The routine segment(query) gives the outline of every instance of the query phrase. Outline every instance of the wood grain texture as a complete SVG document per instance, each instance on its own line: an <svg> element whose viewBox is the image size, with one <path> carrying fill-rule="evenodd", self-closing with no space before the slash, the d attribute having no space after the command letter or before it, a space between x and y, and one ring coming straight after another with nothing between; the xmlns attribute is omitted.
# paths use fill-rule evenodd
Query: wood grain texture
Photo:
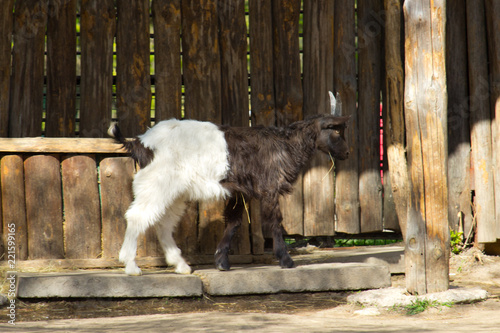
<svg viewBox="0 0 500 333"><path fill-rule="evenodd" d="M80 137L95 138L106 137L106 132L111 120L111 116L113 96L113 46L116 29L116 11L113 0L81 0L81 25L80 29L81 57L80 109Z"/></svg>
<svg viewBox="0 0 500 333"><path fill-rule="evenodd" d="M117 58L117 82L116 87L117 113L123 135L132 137L144 133L151 124L151 94L150 67L150 31L149 0L117 0L117 28L116 36Z"/></svg>
<svg viewBox="0 0 500 333"><path fill-rule="evenodd" d="M132 159L128 157L114 157L103 159L100 163L101 203L102 227L102 258L118 258L120 249L123 242L126 228L126 223L125 214L129 206L133 199L132 188L132 182L135 169L134 163Z"/></svg>
<svg viewBox="0 0 500 333"><path fill-rule="evenodd" d="M14 17L14 44L12 56L11 98L9 124L9 137L41 136L42 131L43 99L44 75L44 57L45 35L48 11L48 0L22 0L16 1Z"/></svg>
<svg viewBox="0 0 500 333"><path fill-rule="evenodd" d="M3 230L3 241L4 249L7 250L8 246L6 237L8 233L8 229L15 225L16 260L24 260L28 259L28 245L25 192L24 181L24 162L22 157L18 155L6 155L1 158L0 163L0 177L1 195Z"/></svg>
<svg viewBox="0 0 500 333"><path fill-rule="evenodd" d="M152 10L154 27L155 73L155 122L167 119L174 118L181 119L182 89L181 58L181 0L153 0L152 5Z"/></svg>
<svg viewBox="0 0 500 333"><path fill-rule="evenodd" d="M37 137L33 138L0 138L0 152L15 152L38 153L127 153L124 149L112 139L73 138L54 138Z"/></svg>
<svg viewBox="0 0 500 333"><path fill-rule="evenodd" d="M12 37L14 0L7 0L2 3L2 7L0 9L0 137L8 137L9 114L11 69L11 59Z"/></svg>
<svg viewBox="0 0 500 333"><path fill-rule="evenodd" d="M95 158L93 155L76 155L74 156L66 156L61 163L62 184L64 208L64 214L65 226L64 230L65 240L65 258L76 259L94 259L101 255L101 224L100 201L98 186L97 169Z"/></svg>
<svg viewBox="0 0 500 333"><path fill-rule="evenodd" d="M422 294L447 290L449 285L449 245L447 174L447 101L445 55L445 40L446 6L444 1L436 1L432 4L422 0L407 0L404 5L405 25L405 112L407 119L408 158L410 178L410 201L408 214L405 255L407 280L406 285L410 293Z"/></svg>
<svg viewBox="0 0 500 333"><path fill-rule="evenodd" d="M75 106L76 96L76 57L75 53L76 47L76 0L63 1L49 0L49 9L47 33L47 91L46 124L45 126L46 136L57 137L70 137L75 135L75 124L76 110Z"/></svg>
<svg viewBox="0 0 500 333"><path fill-rule="evenodd" d="M58 155L37 155L27 158L24 163L25 173L25 180L26 210L28 233L28 249L29 259L57 259L64 258L63 223L61 184L60 164Z"/></svg>

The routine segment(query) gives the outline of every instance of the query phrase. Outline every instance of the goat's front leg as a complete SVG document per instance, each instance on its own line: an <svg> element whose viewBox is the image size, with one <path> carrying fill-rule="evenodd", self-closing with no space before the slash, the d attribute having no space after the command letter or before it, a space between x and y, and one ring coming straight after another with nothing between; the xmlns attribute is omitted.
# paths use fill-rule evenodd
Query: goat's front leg
<svg viewBox="0 0 500 333"><path fill-rule="evenodd" d="M236 193L235 196L229 199L224 211L224 215L226 223L226 228L222 239L218 245L215 254L215 264L216 268L222 271L228 270L230 269L230 265L228 257L231 241L235 233L240 226L242 221L242 215L244 207L244 203L241 197L239 199Z"/></svg>
<svg viewBox="0 0 500 333"><path fill-rule="evenodd" d="M264 197L261 201L261 214L263 218L266 223L270 223L273 237L273 250L275 257L279 260L281 268L292 268L294 265L294 263L288 252L286 244L283 237L282 216L280 208L278 196L273 196L272 198L268 198Z"/></svg>

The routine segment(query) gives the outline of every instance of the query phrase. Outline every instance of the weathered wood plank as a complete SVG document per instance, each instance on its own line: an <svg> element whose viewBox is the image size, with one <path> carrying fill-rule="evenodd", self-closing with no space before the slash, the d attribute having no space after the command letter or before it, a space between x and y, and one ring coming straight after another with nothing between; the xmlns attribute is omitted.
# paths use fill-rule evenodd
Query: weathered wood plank
<svg viewBox="0 0 500 333"><path fill-rule="evenodd" d="M12 61L11 101L9 123L9 137L41 136L42 131L44 68L44 56L45 36L48 8L48 0L21 0L16 2L14 16L14 43Z"/></svg>
<svg viewBox="0 0 500 333"><path fill-rule="evenodd" d="M275 102L277 121L277 126L285 126L303 118L303 94L301 76L299 45L299 28L300 0L278 0L272 2L273 24L274 61L273 66L274 70Z"/></svg>
<svg viewBox="0 0 500 333"><path fill-rule="evenodd" d="M384 7L386 14L385 39L386 90L387 99L384 106L387 110L384 120L384 134L385 150L387 157L391 187L400 228L403 235L403 240L406 233L408 193L408 168L406 158L404 107L404 75L402 59L401 18L402 5L400 0L384 0Z"/></svg>
<svg viewBox="0 0 500 333"><path fill-rule="evenodd" d="M34 138L0 138L0 152L4 153L13 152L40 153L127 153L124 149L112 139L75 138L54 138L36 137Z"/></svg>
<svg viewBox="0 0 500 333"><path fill-rule="evenodd" d="M314 0L304 3L304 75L303 79L304 99L304 117L316 114L330 113L330 107L328 91L333 91L333 50L334 38L333 34L334 2ZM334 235L335 220L334 191L334 172L330 169L332 162L329 157L319 151L308 166L303 175L303 198L304 202L303 225L303 230L297 229L294 233L306 236Z"/></svg>
<svg viewBox="0 0 500 333"><path fill-rule="evenodd" d="M81 25L80 29L81 57L80 109L80 118L79 129L80 137L106 137L106 132L111 120L113 84L113 46L116 27L116 12L113 0L81 0Z"/></svg>
<svg viewBox="0 0 500 333"><path fill-rule="evenodd" d="M47 89L46 124L45 128L46 132L46 136L57 137L69 137L75 135L75 121L76 111L75 107L76 91L76 0L69 0L62 2L58 0L49 0L49 9L47 33Z"/></svg>
<svg viewBox="0 0 500 333"><path fill-rule="evenodd" d="M272 2L273 24L273 36L274 50L273 55L274 61L273 65L274 73L276 120L277 126L286 126L303 118L303 92L301 78L299 43L299 27L300 1L296 0L281 0ZM297 178L292 194L280 198L280 202L283 218L283 225L288 234L294 233L294 223L303 219L303 205L302 174Z"/></svg>
<svg viewBox="0 0 500 333"><path fill-rule="evenodd" d="M245 127L249 127L249 107L248 84L247 57L247 34L245 14L245 0L219 0L218 7L221 68L221 111L222 123L227 125ZM246 254L250 253L250 244L248 220L244 212L242 225L236 233L232 245L235 254Z"/></svg>
<svg viewBox="0 0 500 333"><path fill-rule="evenodd" d="M28 249L29 259L57 259L64 258L63 223L60 164L58 156L52 155L37 155L27 158L24 163L25 173L25 183L26 209L28 236Z"/></svg>
<svg viewBox="0 0 500 333"><path fill-rule="evenodd" d="M2 157L0 163L0 174L1 196L3 228L3 242L4 248L7 252L8 247L6 241L6 236L8 233L8 229L15 225L16 260L24 260L28 259L28 240L27 233L26 210L24 180L24 165L23 158L18 155L8 155Z"/></svg>
<svg viewBox="0 0 500 333"><path fill-rule="evenodd" d="M181 60L181 41L180 37L181 25L181 7L180 0L153 0L152 5L152 10L154 26L155 72L155 121L158 122L162 120L173 118L181 119L182 87Z"/></svg>
<svg viewBox="0 0 500 333"><path fill-rule="evenodd" d="M495 205L494 180L492 150L491 113L489 96L490 92L488 66L486 60L487 54L486 23L485 19L484 0L478 1L467 0L466 4L469 82L469 88L470 98L469 103L470 111L472 158L474 170L475 197L474 201L477 225L477 242L496 242L495 229Z"/></svg>
<svg viewBox="0 0 500 333"><path fill-rule="evenodd" d="M272 38L273 34L272 25L272 8L270 0L264 0L262 1L249 1L249 8L250 40L250 61L251 83L251 113L252 125L256 125L271 126L276 124L274 83L273 78L273 45Z"/></svg>
<svg viewBox="0 0 500 333"><path fill-rule="evenodd" d="M359 107L358 112L359 146L359 192L361 232L383 231L382 210L382 187L380 169L380 104L382 64L382 48L383 22L377 22L383 5L381 0L365 0L358 3L358 54L359 60L358 81Z"/></svg>
<svg viewBox="0 0 500 333"><path fill-rule="evenodd" d="M65 239L65 258L72 259L79 259L96 258L101 255L101 219L96 160L94 155L77 155L65 157L61 163L62 184L63 194L65 225L64 231Z"/></svg>
<svg viewBox="0 0 500 333"><path fill-rule="evenodd" d="M117 113L122 131L126 136L135 136L143 133L151 124L151 97L150 64L149 0L137 0L133 1L123 0L117 0L117 31L116 36L117 58L117 83L116 87Z"/></svg>
<svg viewBox="0 0 500 333"><path fill-rule="evenodd" d="M493 127L493 142L492 142L494 157L494 162L497 167L494 169L495 191L496 221L496 237L500 240L500 194L500 168L498 167L500 164L500 1L485 0L488 38L489 63L491 106L491 113L494 118Z"/></svg>
<svg viewBox="0 0 500 333"><path fill-rule="evenodd" d="M447 290L449 283L449 244L447 174L447 106L445 52L445 40L446 6L444 1L436 1L432 4L424 0L407 0L404 5L405 25L405 113L407 117L407 133L410 182L410 198L405 255L406 264L407 288L410 293L422 294Z"/></svg>
<svg viewBox="0 0 500 333"><path fill-rule="evenodd" d="M360 233L359 191L358 172L358 120L356 106L356 95L357 91L355 53L355 15L354 0L349 1L336 1L334 12L334 32L335 38L334 43L334 90L339 92L342 100L342 114L351 116L346 133L346 138L351 149L349 159L345 161L336 161L336 198L337 232L354 233Z"/></svg>
<svg viewBox="0 0 500 333"><path fill-rule="evenodd" d="M102 226L102 258L118 258L119 252L124 239L126 227L126 220L124 215L133 199L132 188L132 182L135 168L133 159L126 157L116 157L112 158L105 158L100 163L101 204Z"/></svg>
<svg viewBox="0 0 500 333"><path fill-rule="evenodd" d="M198 218L198 202L188 202L187 205L186 211L174 232L174 238L178 247L182 250L183 255L188 254L193 254L198 253L198 228L197 224Z"/></svg>
<svg viewBox="0 0 500 333"><path fill-rule="evenodd" d="M276 125L273 54L272 4L270 0L265 0L261 1L249 1L250 46L250 62L251 84L251 116L252 126L260 125L265 126L272 126ZM262 226L262 219L260 209L260 203L257 199L250 202L251 220L252 249L253 254L263 254L265 241ZM270 236L267 232L265 236Z"/></svg>
<svg viewBox="0 0 500 333"><path fill-rule="evenodd" d="M183 70L185 90L185 118L209 121L220 124L222 120L221 107L221 70L219 46L217 7L217 1L211 0L202 3L192 0L182 0L182 28ZM199 225L198 238L201 253L214 253L215 249L223 234L224 224L222 213L224 205L223 201L212 203L199 203Z"/></svg>
<svg viewBox="0 0 500 333"><path fill-rule="evenodd" d="M447 6L447 35L446 51L448 98L448 166L449 204L448 213L450 229L457 230L461 228L466 231L470 230L472 221L470 178L471 153L470 132L470 118L468 99L469 94L468 83L467 56L466 0L448 1ZM459 225L463 220L463 225Z"/></svg>
<svg viewBox="0 0 500 333"><path fill-rule="evenodd" d="M0 137L8 137L9 112L11 71L11 56L12 40L13 16L14 0L7 0L2 3L2 7L0 9Z"/></svg>

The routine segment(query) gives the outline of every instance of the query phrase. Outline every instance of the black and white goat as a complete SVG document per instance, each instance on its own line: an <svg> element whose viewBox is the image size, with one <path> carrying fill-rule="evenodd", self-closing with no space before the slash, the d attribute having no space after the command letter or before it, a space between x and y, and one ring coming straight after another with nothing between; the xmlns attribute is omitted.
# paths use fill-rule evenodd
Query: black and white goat
<svg viewBox="0 0 500 333"><path fill-rule="evenodd" d="M331 93L332 114L311 117L283 128L267 127L250 127L240 128L216 125L212 123L189 120L169 120L160 122L134 140L127 141L116 125L112 124L108 132L129 151L140 167L133 181L134 200L126 213L127 227L124 241L118 259L125 264L125 272L129 275L140 275L141 271L135 262L138 236L151 226L155 227L159 241L165 253L167 264L174 265L177 273L189 274L191 269L182 257L180 249L176 246L172 233L183 214L188 200L208 200L229 198L224 214L227 225L222 239L215 254L216 268L227 271L230 267L228 256L231 240L237 228L241 225L244 202L241 197L260 199L263 223L270 223L273 236L275 255L283 268L293 267L293 261L287 251L283 237L282 216L279 205L279 196L291 192L293 183L317 149L341 161L349 156L349 148L343 136L349 116L340 117L335 115L341 104L335 106L335 99Z"/></svg>

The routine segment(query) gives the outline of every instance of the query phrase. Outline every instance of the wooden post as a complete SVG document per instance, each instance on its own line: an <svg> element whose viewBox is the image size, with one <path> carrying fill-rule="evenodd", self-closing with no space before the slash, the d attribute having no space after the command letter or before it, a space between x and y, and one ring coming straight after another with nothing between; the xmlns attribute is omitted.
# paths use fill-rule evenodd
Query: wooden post
<svg viewBox="0 0 500 333"><path fill-rule="evenodd" d="M0 137L8 137L9 112L11 69L12 27L13 27L13 14L14 0L8 0L3 3L0 9Z"/></svg>
<svg viewBox="0 0 500 333"><path fill-rule="evenodd" d="M81 73L80 96L80 137L92 137L101 138L107 136L106 132L110 124L111 118L113 83L113 45L116 28L116 12L113 0L81 0Z"/></svg>
<svg viewBox="0 0 500 333"><path fill-rule="evenodd" d="M490 75L491 113L494 119L493 132L493 147L494 159L496 167L494 171L495 187L496 227L496 232L497 244L500 237L500 150L500 2L495 0L486 0L486 7L488 42Z"/></svg>
<svg viewBox="0 0 500 333"><path fill-rule="evenodd" d="M181 58L180 52L181 46L180 31L181 33L181 7L180 0L171 1L163 0L153 0L152 5L153 20L154 26L155 74L155 121L156 123L162 120L173 118L181 119L182 89Z"/></svg>
<svg viewBox="0 0 500 333"><path fill-rule="evenodd" d="M401 0L384 0L384 7L386 14L385 39L386 92L386 102L384 106L386 110L384 121L384 136L391 188L400 228L404 239L405 239L407 219L408 187L408 169L406 157L405 131L404 114L404 74L401 49L403 44L401 38Z"/></svg>
<svg viewBox="0 0 500 333"><path fill-rule="evenodd" d="M356 102L357 91L355 45L355 4L353 0L348 1L335 1L334 18L334 32L335 36L334 45L334 90L340 93L342 101L342 109L343 115L350 115L351 119L348 124L346 136L350 150L350 157L345 161L336 161L336 196L337 232L360 233L360 220L358 162L358 122Z"/></svg>
<svg viewBox="0 0 500 333"><path fill-rule="evenodd" d="M358 113L359 131L359 186L360 220L361 232L370 232L383 230L382 211L382 186L380 170L380 101L382 68L383 64L382 49L383 22L379 22L382 5L382 0L363 0L358 3L358 52L359 58L358 81L359 87L358 91L359 105Z"/></svg>
<svg viewBox="0 0 500 333"><path fill-rule="evenodd" d="M47 31L47 83L46 136L68 137L75 135L75 123L76 111L75 107L76 91L76 0L59 1L49 0L49 15Z"/></svg>
<svg viewBox="0 0 500 333"><path fill-rule="evenodd" d="M304 77L303 81L304 93L304 117L321 113L330 113L330 105L328 91L333 91L333 35L334 3L330 1L323 1L313 0L304 3ZM334 173L331 169L332 162L328 156L318 151L303 174L303 185L304 215L303 229L296 233L307 236L335 235ZM302 223L298 223L302 228Z"/></svg>
<svg viewBox="0 0 500 333"><path fill-rule="evenodd" d="M11 97L10 105L9 132L9 137L41 136L42 131L43 97L45 32L47 20L48 0L41 1L37 0L21 0L16 2L14 16L14 44L12 56Z"/></svg>
<svg viewBox="0 0 500 333"><path fill-rule="evenodd" d="M410 197L408 213L405 256L406 264L406 283L408 291L413 294L422 294L447 290L449 285L449 242L447 176L447 99L445 57L445 35L446 5L444 0L435 1L423 0L407 0L404 5L405 25L405 105L410 182Z"/></svg>
<svg viewBox="0 0 500 333"><path fill-rule="evenodd" d="M477 225L477 242L482 243L495 242L495 200L492 149L492 143L489 75L487 61L487 44L484 0L475 1L467 0L466 4L469 77L471 138L472 156L474 171L475 198L474 202Z"/></svg>
<svg viewBox="0 0 500 333"><path fill-rule="evenodd" d="M467 32L465 0L449 1L447 5L446 57L447 71L448 103L448 149L449 157L448 161L449 203L449 225L454 231L463 228L465 234L471 229L472 218L470 178L471 149L469 120L470 122L467 59ZM464 224L459 226L460 222Z"/></svg>
<svg viewBox="0 0 500 333"><path fill-rule="evenodd" d="M117 29L116 36L117 58L117 82L116 87L117 111L122 132L127 136L131 137L144 133L151 124L151 92L150 69L150 33L149 0L117 0Z"/></svg>

